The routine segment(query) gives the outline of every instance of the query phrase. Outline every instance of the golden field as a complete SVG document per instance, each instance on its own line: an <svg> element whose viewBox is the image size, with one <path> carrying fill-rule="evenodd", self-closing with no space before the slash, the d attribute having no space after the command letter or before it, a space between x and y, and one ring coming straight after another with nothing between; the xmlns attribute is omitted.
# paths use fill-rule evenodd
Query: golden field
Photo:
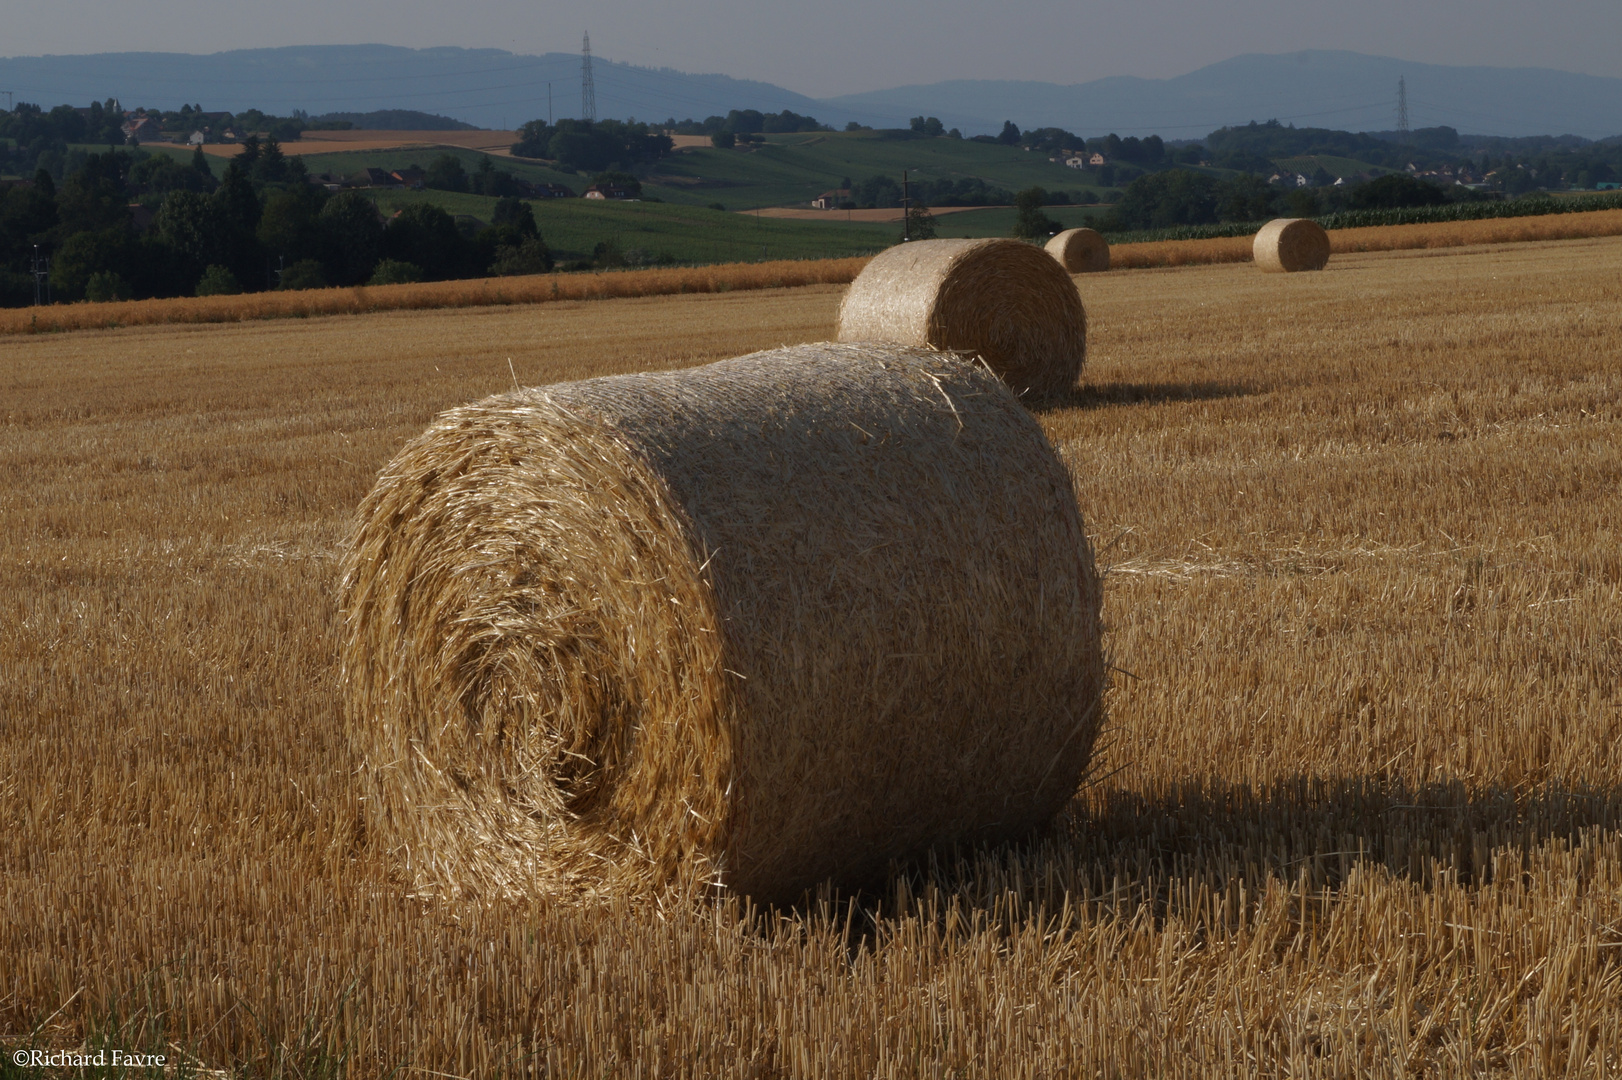
<svg viewBox="0 0 1622 1080"><path fill-rule="evenodd" d="M587 273L546 274L391 285L260 292L236 295L103 302L0 309L0 336L177 323L220 323L443 308L475 308L525 305L560 300L605 299L793 287L814 284L848 284L868 261L865 257L825 260L791 260Z"/></svg>
<svg viewBox="0 0 1622 1080"><path fill-rule="evenodd" d="M1078 277L1092 336L1082 387L1040 417L1066 460L1106 576L1106 645L1116 671L1104 744L1089 781L1050 832L1019 847L952 853L896 870L886 893L764 913L738 905L447 907L409 899L364 828L354 762L339 730L334 559L352 513L382 464L441 409L514 385L687 364L832 335L839 286L82 332L0 338L0 1043L17 1047L156 1049L196 1067L257 1076L518 1075L662 1077L1618 1076L1622 1053L1622 238L1337 256L1322 274L1264 275L1238 264Z"/></svg>
<svg viewBox="0 0 1622 1080"><path fill-rule="evenodd" d="M561 300L608 299L850 283L867 263L868 256L823 260L796 260L443 281L425 283L251 293L242 295L63 304L41 307L0 309L0 336L177 323L212 323L441 308L506 306ZM1336 254L1445 248L1622 235L1622 209L1559 215L1432 224L1373 227L1331 231L1332 249ZM1112 244L1111 269L1146 269L1252 261L1252 237ZM820 215L828 212L808 210L789 213Z"/></svg>
<svg viewBox="0 0 1622 1080"><path fill-rule="evenodd" d="M1332 255L1384 251L1419 250L1622 235L1622 210L1605 210L1566 214L1405 225L1392 225L1330 230ZM1252 261L1252 236L1195 240L1161 241L1111 245L1111 265L1114 270Z"/></svg>

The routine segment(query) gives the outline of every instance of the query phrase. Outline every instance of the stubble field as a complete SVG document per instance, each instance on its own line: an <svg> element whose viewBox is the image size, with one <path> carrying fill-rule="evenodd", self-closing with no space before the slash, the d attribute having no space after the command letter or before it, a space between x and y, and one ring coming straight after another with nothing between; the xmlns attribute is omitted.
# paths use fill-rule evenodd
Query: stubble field
<svg viewBox="0 0 1622 1080"><path fill-rule="evenodd" d="M1616 1075L1622 1068L1622 429L1622 238L1335 256L1325 273L1277 276L1230 264L1079 277L1092 324L1085 384L1040 417L1068 463L1106 576L1106 646L1116 669L1104 746L1086 786L1051 832L1020 847L942 854L896 873L886 894L763 913L732 902L694 908L443 907L408 899L363 826L354 762L338 728L334 554L378 468L439 410L510 386L688 364L831 335L840 286L219 325L158 326L0 338L0 1043L18 1047L151 1049L195 1066L256 1075L903 1077Z"/></svg>

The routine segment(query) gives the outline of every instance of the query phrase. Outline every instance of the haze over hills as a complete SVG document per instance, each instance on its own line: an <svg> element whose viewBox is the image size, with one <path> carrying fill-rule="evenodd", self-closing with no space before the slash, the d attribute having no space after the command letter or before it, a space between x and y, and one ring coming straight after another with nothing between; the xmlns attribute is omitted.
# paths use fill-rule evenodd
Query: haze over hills
<svg viewBox="0 0 1622 1080"><path fill-rule="evenodd" d="M1197 138L1221 126L1276 118L1296 125L1357 131L1395 128L1397 79L1405 79L1412 128L1447 125L1472 134L1516 136L1569 133L1595 139L1622 134L1622 80L1534 68L1457 67L1419 63L1342 51L1308 51L1288 54L1238 56L1168 80L1116 76L1068 86L1034 82L960 80L838 97L829 104L912 116L927 106L947 124L977 131L995 128L1007 117L1024 126L1061 126L1083 133L1158 134L1165 138Z"/></svg>
<svg viewBox="0 0 1622 1080"><path fill-rule="evenodd" d="M47 106L116 96L125 107L177 108L185 102L234 113L251 107L282 116L300 108L313 115L401 108L438 113L492 129L512 128L528 120L548 117L549 83L553 117L581 116L581 56L567 52L527 56L496 49L433 48L420 50L381 45L305 46L234 51L210 54L123 53L0 59L0 90L13 90L18 98ZM742 108L816 114L819 101L767 83L633 66L598 58L593 62L597 117L651 120L698 118ZM841 108L839 122L890 123L859 107Z"/></svg>
<svg viewBox="0 0 1622 1080"><path fill-rule="evenodd" d="M1406 78L1412 127L1447 125L1468 133L1498 135L1575 134L1595 139L1622 134L1622 80L1535 68L1456 67L1416 63L1341 51L1311 51L1276 55L1246 54L1170 79L1111 77L1072 85L961 79L818 100L768 83L642 67L595 58L594 77L597 116L656 120L724 114L730 109L791 110L839 126L851 120L878 127L905 126L910 116L931 115L969 135L996 132L1007 118L1023 127L1060 126L1084 135L1157 133L1166 138L1197 138L1220 126L1274 118L1301 126L1383 131L1395 125L1396 80ZM209 55L130 53L0 59L0 89L43 106L115 96L126 106L177 107L185 101L212 109L323 113L400 108L436 112L487 128L509 127L549 113L555 117L580 116L580 57L572 52L524 56L497 49L413 49L371 45L240 50Z"/></svg>

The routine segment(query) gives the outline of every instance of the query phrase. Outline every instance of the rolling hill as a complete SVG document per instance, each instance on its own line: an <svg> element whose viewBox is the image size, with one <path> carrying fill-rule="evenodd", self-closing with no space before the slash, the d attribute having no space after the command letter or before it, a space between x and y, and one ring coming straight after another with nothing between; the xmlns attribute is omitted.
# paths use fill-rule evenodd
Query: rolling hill
<svg viewBox="0 0 1622 1080"><path fill-rule="evenodd" d="M790 110L842 127L849 120L877 127L904 127L911 115L933 115L968 134L994 133L1007 118L1022 126L1060 126L1084 135L1157 133L1166 138L1195 138L1223 125L1270 119L1353 130L1382 130L1394 127L1396 80L1406 78L1413 127L1452 126L1463 132L1511 136L1571 133L1594 139L1622 134L1622 80L1545 69L1444 66L1328 49L1290 53L1241 55L1170 79L1111 77L1073 84L963 79L816 99L768 83L631 65L598 58L595 65L597 116L651 120L723 115L731 109ZM514 127L531 118L580 116L579 55L569 51L527 56L496 49L417 48L365 45L239 50L214 54L129 53L0 58L0 83L23 100L50 105L116 97L127 106L174 108L187 101L215 109L321 113L408 109L436 112L487 128Z"/></svg>

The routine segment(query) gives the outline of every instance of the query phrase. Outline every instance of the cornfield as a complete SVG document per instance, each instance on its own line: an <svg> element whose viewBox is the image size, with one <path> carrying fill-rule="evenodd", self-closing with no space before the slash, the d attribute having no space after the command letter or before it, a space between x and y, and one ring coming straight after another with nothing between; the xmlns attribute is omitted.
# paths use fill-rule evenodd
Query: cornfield
<svg viewBox="0 0 1622 1080"><path fill-rule="evenodd" d="M1544 216L1568 214L1587 214L1599 211L1622 210L1622 195L1602 194L1552 197L1542 193L1510 199L1493 199L1476 202L1445 203L1441 205L1343 211L1314 218L1326 230ZM1265 222L1253 221L1198 225L1180 225L1156 229L1130 230L1111 234L1111 239L1119 243L1136 243L1223 238L1254 235Z"/></svg>

